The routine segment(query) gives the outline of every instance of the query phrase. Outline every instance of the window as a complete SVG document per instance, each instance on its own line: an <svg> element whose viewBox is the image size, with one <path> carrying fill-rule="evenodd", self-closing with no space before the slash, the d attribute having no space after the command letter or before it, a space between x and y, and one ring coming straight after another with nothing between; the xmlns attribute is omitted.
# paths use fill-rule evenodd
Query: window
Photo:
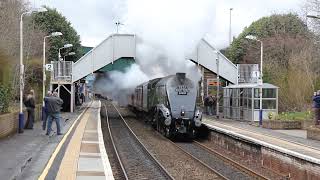
<svg viewBox="0 0 320 180"><path fill-rule="evenodd" d="M263 100L262 105L264 110L265 109L276 109L276 100Z"/></svg>
<svg viewBox="0 0 320 180"><path fill-rule="evenodd" d="M263 89L263 96L261 97L266 98L276 98L276 89ZM254 91L254 96L255 98L259 98L260 97L259 95L259 91L260 89L259 88L255 88Z"/></svg>
<svg viewBox="0 0 320 180"><path fill-rule="evenodd" d="M263 89L263 96L261 97L266 98L276 98L276 89Z"/></svg>
<svg viewBox="0 0 320 180"><path fill-rule="evenodd" d="M260 100L254 100L254 109L260 109Z"/></svg>
<svg viewBox="0 0 320 180"><path fill-rule="evenodd" d="M254 91L254 98L259 98L260 96L259 95L259 91L260 89L259 88L255 88Z"/></svg>
<svg viewBox="0 0 320 180"><path fill-rule="evenodd" d="M276 100L262 100L262 109L276 109ZM256 109L260 109L260 100L254 100L254 108Z"/></svg>

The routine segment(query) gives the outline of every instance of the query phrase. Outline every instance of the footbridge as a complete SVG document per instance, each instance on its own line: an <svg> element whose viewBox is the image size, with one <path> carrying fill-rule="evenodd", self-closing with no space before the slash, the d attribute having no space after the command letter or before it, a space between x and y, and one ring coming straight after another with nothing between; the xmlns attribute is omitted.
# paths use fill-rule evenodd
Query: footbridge
<svg viewBox="0 0 320 180"><path fill-rule="evenodd" d="M75 82L87 76L88 75L100 70L113 63L124 58L128 59L129 58L136 59L136 36L131 34L115 34L110 36L97 46L90 51L76 62L72 67L72 81ZM209 42L204 39L202 39L193 53L185 58L202 66L210 71L217 74L219 68L220 69L219 74L221 77L233 84L237 84L237 67L229 60L215 49Z"/></svg>
<svg viewBox="0 0 320 180"><path fill-rule="evenodd" d="M81 88L76 82L78 82L89 75L99 71L103 72L122 69L129 66L130 64L135 63L136 55L136 36L132 34L115 34L110 36L74 63L70 62L53 62L54 68L51 77L51 87L59 92L59 95L66 96L65 101L65 105L64 109L67 111L73 111L73 105L76 99L77 91L82 90L85 86ZM213 72L211 74L219 74L221 78L233 84L237 84L238 74L237 66L235 65L218 51L206 40L202 39L194 50L195 51L185 58L195 63L201 67L201 71ZM206 87L202 87L204 90Z"/></svg>

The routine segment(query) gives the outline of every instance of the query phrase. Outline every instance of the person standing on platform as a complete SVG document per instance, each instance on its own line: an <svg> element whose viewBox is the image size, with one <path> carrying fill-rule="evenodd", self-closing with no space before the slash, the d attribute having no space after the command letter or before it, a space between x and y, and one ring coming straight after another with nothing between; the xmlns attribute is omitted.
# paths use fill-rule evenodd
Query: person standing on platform
<svg viewBox="0 0 320 180"><path fill-rule="evenodd" d="M207 110L207 115L211 115L210 116L212 115L213 105L213 99L212 95L209 95L205 100L206 112Z"/></svg>
<svg viewBox="0 0 320 180"><path fill-rule="evenodd" d="M25 99L24 103L26 107L28 115L27 117L27 121L25 127L25 129L33 129L34 120L35 116L35 103L34 90L30 90L29 94L28 94L26 99Z"/></svg>
<svg viewBox="0 0 320 180"><path fill-rule="evenodd" d="M209 115L209 103L208 105L209 96L207 96L204 100L204 105L206 114Z"/></svg>
<svg viewBox="0 0 320 180"><path fill-rule="evenodd" d="M46 135L50 135L52 124L53 121L57 122L56 123L57 131L57 135L63 135L61 134L60 121L60 112L62 108L63 101L62 99L58 97L58 93L54 91L53 96L44 98L46 99L44 100L47 101L47 120L48 122L47 131Z"/></svg>
<svg viewBox="0 0 320 180"><path fill-rule="evenodd" d="M47 103L49 102L46 101L46 97L51 97L52 96L52 92L50 90L49 92L48 90L47 95L44 99L45 105L45 118L43 120L42 129L45 130L47 125L47 119L48 113L47 108L48 104Z"/></svg>
<svg viewBox="0 0 320 180"><path fill-rule="evenodd" d="M216 104L217 106L216 102L217 104L217 100L216 96L211 96L212 100L212 109L211 107L212 111L212 115L216 115Z"/></svg>
<svg viewBox="0 0 320 180"><path fill-rule="evenodd" d="M315 116L315 125L320 125L320 90L318 90L318 91L314 93L313 100L314 118Z"/></svg>

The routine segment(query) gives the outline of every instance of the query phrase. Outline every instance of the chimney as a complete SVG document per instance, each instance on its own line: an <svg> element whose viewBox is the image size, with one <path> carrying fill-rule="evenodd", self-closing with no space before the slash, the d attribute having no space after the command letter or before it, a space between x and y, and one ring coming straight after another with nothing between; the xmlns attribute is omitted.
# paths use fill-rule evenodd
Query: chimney
<svg viewBox="0 0 320 180"><path fill-rule="evenodd" d="M182 82L183 84L183 80L184 81L186 77L186 73L176 73L177 78L181 84Z"/></svg>

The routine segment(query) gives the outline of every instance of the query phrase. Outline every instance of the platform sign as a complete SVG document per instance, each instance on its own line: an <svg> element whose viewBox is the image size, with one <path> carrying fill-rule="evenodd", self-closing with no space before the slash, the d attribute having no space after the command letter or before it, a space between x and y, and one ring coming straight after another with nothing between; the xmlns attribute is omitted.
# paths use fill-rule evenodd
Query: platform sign
<svg viewBox="0 0 320 180"><path fill-rule="evenodd" d="M217 91L217 86L218 84L217 79L207 79L207 95L206 93L207 97L209 95L215 95Z"/></svg>
<svg viewBox="0 0 320 180"><path fill-rule="evenodd" d="M225 85L225 83L224 82L220 80L220 82L217 81L217 79L207 79L207 94L205 95L216 95L217 93L217 87L219 84L220 88L220 93L222 93L222 87L226 86Z"/></svg>
<svg viewBox="0 0 320 180"><path fill-rule="evenodd" d="M45 69L46 67L46 71L53 71L53 64L46 64Z"/></svg>

